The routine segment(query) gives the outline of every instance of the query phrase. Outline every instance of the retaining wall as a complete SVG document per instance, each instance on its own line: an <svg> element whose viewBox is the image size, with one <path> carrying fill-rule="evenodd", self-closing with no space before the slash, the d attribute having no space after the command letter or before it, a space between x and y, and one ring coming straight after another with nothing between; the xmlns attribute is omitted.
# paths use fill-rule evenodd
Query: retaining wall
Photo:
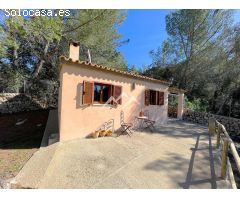
<svg viewBox="0 0 240 200"><path fill-rule="evenodd" d="M212 114L208 113L200 112L189 110L185 110L183 116L183 120L189 121L197 123L204 125L208 125L209 118L210 118L214 117L217 120L222 124L224 125L229 134L240 135L240 119L228 117L217 115Z"/></svg>
<svg viewBox="0 0 240 200"><path fill-rule="evenodd" d="M42 99L38 99L25 94L19 93L1 93L0 96L0 114L13 113L21 112L26 111L38 110L40 109L55 108L57 104L57 100L55 100L49 101L49 98Z"/></svg>

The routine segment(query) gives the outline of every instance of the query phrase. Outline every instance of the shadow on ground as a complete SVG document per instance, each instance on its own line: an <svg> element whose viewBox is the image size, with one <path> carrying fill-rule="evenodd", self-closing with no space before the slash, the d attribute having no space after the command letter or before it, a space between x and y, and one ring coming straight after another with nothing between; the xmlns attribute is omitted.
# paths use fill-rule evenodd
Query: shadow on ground
<svg viewBox="0 0 240 200"><path fill-rule="evenodd" d="M186 173L186 177L184 182L180 182L178 183L181 188L188 189L195 186L207 183L211 184L211 188L213 189L217 188L217 181L221 180L221 178L216 176L214 164L213 148L212 143L212 139L210 135L205 132L207 127L199 127L199 125L192 124L185 122L180 121L178 122L176 121L173 123L170 122L168 126L162 126L158 127L159 133L152 133L157 134L164 135L167 137L172 137L180 139L192 138L196 138L196 142L194 147L190 149L192 153L190 159L186 159L177 153L168 153L167 158L163 160L160 159L147 164L145 167L146 170L162 171L163 170L175 171L176 170L184 171L186 167L184 163L188 163L188 169ZM182 178L177 174L169 174L169 177L174 180ZM201 162L206 164L205 168L199 161L200 159L196 161L195 157L201 158ZM201 139L207 141L207 143L205 142L201 145L199 145ZM206 176L206 172L206 168L209 168L208 171L209 176ZM197 176L193 175L197 172Z"/></svg>
<svg viewBox="0 0 240 200"><path fill-rule="evenodd" d="M25 112L14 114L8 114L0 115L0 149L26 149L39 148L41 143L48 116L48 110L38 110L40 111L35 111ZM24 121L24 123L19 125L16 125L17 122L22 122L20 121Z"/></svg>

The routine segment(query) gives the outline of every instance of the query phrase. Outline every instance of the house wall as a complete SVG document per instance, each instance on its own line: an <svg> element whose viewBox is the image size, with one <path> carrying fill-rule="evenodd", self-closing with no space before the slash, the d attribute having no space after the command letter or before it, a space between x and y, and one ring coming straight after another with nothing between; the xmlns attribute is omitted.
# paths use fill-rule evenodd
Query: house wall
<svg viewBox="0 0 240 200"><path fill-rule="evenodd" d="M138 79L129 77L124 75L119 75L115 73L92 68L88 66L71 63L63 63L61 67L60 74L59 110L60 130L60 141L78 138L85 137L102 125L105 122L111 119L114 119L114 126L115 130L120 128L120 112L124 111L124 122L133 122L136 116L138 116L141 109L145 109L149 111L150 119L156 120L156 123L165 123L167 120L168 96L168 86L166 85ZM122 87L122 104L117 106L118 107L97 105L86 106L82 105L82 85L83 81L92 81L123 86ZM144 105L145 97L145 89L151 89L165 92L164 97L164 105L152 105L146 106ZM135 90L132 89L132 84L135 83Z"/></svg>

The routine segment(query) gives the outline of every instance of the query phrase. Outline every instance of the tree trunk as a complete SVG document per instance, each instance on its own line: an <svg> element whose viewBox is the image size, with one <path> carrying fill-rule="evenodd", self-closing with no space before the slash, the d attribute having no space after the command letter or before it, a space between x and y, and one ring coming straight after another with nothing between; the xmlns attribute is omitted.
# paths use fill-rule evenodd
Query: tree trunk
<svg viewBox="0 0 240 200"><path fill-rule="evenodd" d="M38 64L36 67L36 69L35 69L33 74L32 77L32 78L36 78L39 74L41 70L44 63L45 63L45 59L47 55L50 43L48 41L47 44L45 46L44 50L43 55Z"/></svg>
<svg viewBox="0 0 240 200"><path fill-rule="evenodd" d="M180 80L178 84L178 88L187 88L186 81L187 83L187 77L188 79L186 72L187 74L188 67L189 69L190 58L187 58L186 65L184 67L183 71L181 71L181 75L179 76L181 76Z"/></svg>
<svg viewBox="0 0 240 200"><path fill-rule="evenodd" d="M214 92L214 95L211 102L211 109L210 110L214 112L216 111L216 103L218 95L218 93L216 89Z"/></svg>
<svg viewBox="0 0 240 200"><path fill-rule="evenodd" d="M18 57L18 53L16 47L14 47L13 52L13 63L15 67L18 67L18 59L17 61Z"/></svg>
<svg viewBox="0 0 240 200"><path fill-rule="evenodd" d="M232 108L234 108L234 104L235 102L233 98L232 96L231 99L229 109L229 114L228 114L230 118L232 114Z"/></svg>
<svg viewBox="0 0 240 200"><path fill-rule="evenodd" d="M45 62L45 60L41 59L36 68L33 74L33 78L36 78L41 70L43 65Z"/></svg>
<svg viewBox="0 0 240 200"><path fill-rule="evenodd" d="M220 107L216 114L220 114L222 111L223 106L224 106L227 101L229 97L229 95L228 95L223 102Z"/></svg>

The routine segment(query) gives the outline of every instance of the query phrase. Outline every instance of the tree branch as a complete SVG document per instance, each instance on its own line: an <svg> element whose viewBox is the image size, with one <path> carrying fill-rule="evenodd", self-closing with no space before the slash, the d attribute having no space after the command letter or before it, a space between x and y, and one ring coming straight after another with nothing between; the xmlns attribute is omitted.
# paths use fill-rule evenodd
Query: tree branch
<svg viewBox="0 0 240 200"><path fill-rule="evenodd" d="M64 31L63 34L71 32L76 30L94 21L104 14L104 12L107 10L105 10L98 15L92 19L91 19L87 21L82 24L81 24L78 26L74 28Z"/></svg>

